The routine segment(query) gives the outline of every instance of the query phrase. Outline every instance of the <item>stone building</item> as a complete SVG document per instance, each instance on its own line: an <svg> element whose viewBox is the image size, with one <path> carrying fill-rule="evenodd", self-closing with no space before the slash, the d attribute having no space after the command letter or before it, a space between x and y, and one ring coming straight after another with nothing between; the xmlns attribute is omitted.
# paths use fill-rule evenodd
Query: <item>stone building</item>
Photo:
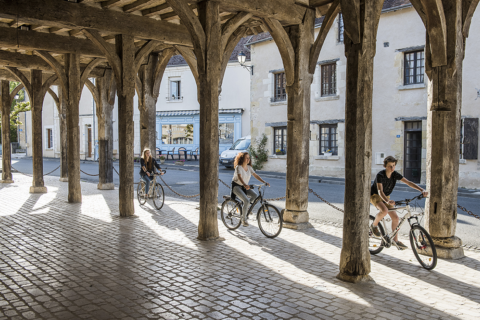
<svg viewBox="0 0 480 320"><path fill-rule="evenodd" d="M426 184L426 161L428 80L424 68L425 28L418 14L409 1L385 1L378 28L376 53L374 61L373 94L373 134L372 175L382 169L383 157L393 155L398 159L397 170L413 181ZM339 15L328 33L317 63L311 90L310 159L310 174L331 177L344 177L345 163L345 109L346 87L346 61L343 42L343 20ZM267 32L252 37L248 43L251 47L252 63L255 67L251 88L251 115L252 141L263 133L267 134L270 157L263 170L286 172L287 132L287 96L285 88L285 77L282 60L276 45ZM478 119L480 115L480 93L479 60L480 40L471 37L466 44L463 74L462 133L462 147L459 151L460 171L460 187L475 188L480 187L480 163L478 159ZM480 19L478 15L472 19L471 30L480 30ZM316 20L315 37L319 31L322 22L322 18Z"/></svg>

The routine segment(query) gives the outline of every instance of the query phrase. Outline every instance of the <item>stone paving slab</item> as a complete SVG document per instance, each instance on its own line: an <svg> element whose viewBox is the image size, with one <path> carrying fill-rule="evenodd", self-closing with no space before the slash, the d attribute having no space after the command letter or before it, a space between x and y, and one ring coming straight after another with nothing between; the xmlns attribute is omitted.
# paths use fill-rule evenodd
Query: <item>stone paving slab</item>
<svg viewBox="0 0 480 320"><path fill-rule="evenodd" d="M83 204L67 204L67 185L54 177L45 177L48 194L28 194L31 178L14 174L15 184L0 185L0 319L285 319L480 319L480 253L466 251L466 257L456 261L439 260L436 270L428 271L421 268L411 251L384 250L381 254L372 258L372 273L375 283L355 285L336 280L341 247L342 229L330 225L314 224L314 228L302 231L284 229L277 239L266 239L253 222L235 231L228 231L219 220L220 234L226 241L203 242L196 239L198 218L197 202L168 198L163 209L158 211L148 204L142 207L135 203L136 218L119 218L118 213L118 191L99 191L95 184L82 182Z"/></svg>

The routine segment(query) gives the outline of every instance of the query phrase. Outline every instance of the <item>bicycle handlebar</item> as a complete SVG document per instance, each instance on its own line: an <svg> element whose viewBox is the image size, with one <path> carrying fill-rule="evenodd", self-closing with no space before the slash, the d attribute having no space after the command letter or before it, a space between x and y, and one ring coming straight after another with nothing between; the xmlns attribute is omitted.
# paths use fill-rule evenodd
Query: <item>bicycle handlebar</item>
<svg viewBox="0 0 480 320"><path fill-rule="evenodd" d="M406 204L407 204L415 200L420 200L424 198L423 194L421 194L411 199L407 199L398 201L395 201L395 205Z"/></svg>

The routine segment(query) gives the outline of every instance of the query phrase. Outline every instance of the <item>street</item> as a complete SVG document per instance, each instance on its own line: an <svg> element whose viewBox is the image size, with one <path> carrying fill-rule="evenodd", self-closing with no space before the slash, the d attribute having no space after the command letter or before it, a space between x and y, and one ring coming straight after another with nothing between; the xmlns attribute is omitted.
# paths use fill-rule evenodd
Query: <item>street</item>
<svg viewBox="0 0 480 320"><path fill-rule="evenodd" d="M171 163L161 166L168 171L163 177L166 183L172 187L175 191L184 195L199 194L199 178L198 167L190 166L188 161L184 167L174 165ZM457 228L456 234L466 246L480 247L480 221L462 211L458 211ZM342 223L344 214L329 206L310 193L308 211L312 220L333 223ZM344 196L344 185L321 183L310 183L310 187L323 198L336 206L343 208ZM265 198L276 198L285 196L285 179L273 178L259 172L258 174L271 184L271 187L266 189ZM470 198L458 196L458 203L476 214L480 214L480 198ZM14 168L23 173L32 174L32 158L22 158L20 159L12 159L12 164ZM98 174L98 162L81 161L81 170L90 174ZM233 169L227 169L221 166L219 170L219 178L230 186L233 173ZM400 200L414 197L419 193L412 189L412 192L402 191L394 191L391 199ZM60 165L59 159L44 159L44 172L48 173ZM223 202L223 195L229 194L230 190L220 183L219 188L218 203ZM98 176L91 176L81 173L82 181L98 182ZM286 202L282 201L270 201L280 209L284 208ZM139 182L139 166L135 165L134 181ZM408 234L409 227L406 221L401 230L401 234ZM178 197L168 189L164 186L166 196ZM117 187L119 183L118 176L114 171L114 182ZM376 215L376 210L372 205L370 208L371 214ZM59 170L55 170L50 176L59 176ZM253 177L249 184L258 183ZM118 162L114 162L114 165L118 172ZM424 200L418 203L424 207Z"/></svg>

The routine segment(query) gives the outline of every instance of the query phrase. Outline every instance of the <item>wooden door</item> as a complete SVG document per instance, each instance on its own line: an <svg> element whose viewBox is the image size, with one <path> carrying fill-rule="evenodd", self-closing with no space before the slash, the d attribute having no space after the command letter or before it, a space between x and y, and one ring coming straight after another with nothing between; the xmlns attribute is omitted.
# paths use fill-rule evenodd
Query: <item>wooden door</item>
<svg viewBox="0 0 480 320"><path fill-rule="evenodd" d="M405 122L405 137L404 160L404 174L405 178L415 183L419 183L421 178L421 167L422 145L422 125L421 121L417 121L413 122Z"/></svg>
<svg viewBox="0 0 480 320"><path fill-rule="evenodd" d="M92 128L89 127L87 131L88 141L88 153L87 157L90 158L92 157Z"/></svg>

